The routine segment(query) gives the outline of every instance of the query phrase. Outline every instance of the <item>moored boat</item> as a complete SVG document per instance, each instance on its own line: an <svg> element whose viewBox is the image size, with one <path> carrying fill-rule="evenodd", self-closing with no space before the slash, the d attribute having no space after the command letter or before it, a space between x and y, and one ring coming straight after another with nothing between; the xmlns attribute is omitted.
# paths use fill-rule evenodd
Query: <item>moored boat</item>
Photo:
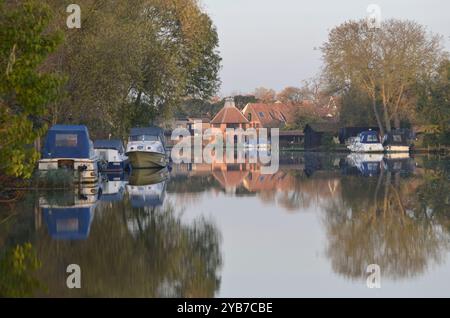
<svg viewBox="0 0 450 318"><path fill-rule="evenodd" d="M398 129L393 131L389 133L384 136L383 144L386 152L391 153L410 153L410 141L409 130Z"/></svg>
<svg viewBox="0 0 450 318"><path fill-rule="evenodd" d="M65 169L73 171L76 181L80 183L97 183L99 175L98 168L99 158L95 153L93 143L90 139L88 130L86 126L55 125L48 131L42 153L42 158L39 162L38 167L42 174L52 170Z"/></svg>
<svg viewBox="0 0 450 318"><path fill-rule="evenodd" d="M384 148L380 140L380 137L377 131L364 131L356 137L352 139L348 146L348 149L353 152L364 153L380 153L384 152Z"/></svg>
<svg viewBox="0 0 450 318"><path fill-rule="evenodd" d="M151 127L149 128L133 128L131 131L127 148L126 154L128 157L131 165L133 169L162 168L167 166L168 160L164 139L164 133L162 129L157 127Z"/></svg>
<svg viewBox="0 0 450 318"><path fill-rule="evenodd" d="M102 162L104 162L104 172L113 172L126 170L128 167L128 158L125 154L125 150L123 144L121 140L98 140L94 142L94 148L96 153Z"/></svg>

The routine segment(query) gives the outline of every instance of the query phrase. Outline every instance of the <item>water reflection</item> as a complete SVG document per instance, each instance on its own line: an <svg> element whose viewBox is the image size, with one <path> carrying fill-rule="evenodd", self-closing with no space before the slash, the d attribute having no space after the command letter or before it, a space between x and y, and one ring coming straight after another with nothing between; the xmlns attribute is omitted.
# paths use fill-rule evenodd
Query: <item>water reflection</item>
<svg viewBox="0 0 450 318"><path fill-rule="evenodd" d="M311 256L304 242L313 243L319 246L317 253L324 256L318 262L331 263L332 274L354 284L365 282L367 264L381 265L383 279L408 281L413 277L426 277L434 266L448 266L450 231L450 161L444 158L350 154L282 153L279 171L272 175L262 174L260 165L251 163L233 164L175 164L171 170L135 170L129 175L107 175L97 188L76 189L73 193L39 193L38 198L32 195L16 209L24 211L14 221L0 227L0 247L9 249L30 241L42 266L35 276L48 287L48 294L42 292L35 294L65 297L81 296L118 297L213 297L221 294L224 259L233 264L228 266L239 273L230 276L246 278L234 257L261 249L266 254L286 252L280 256L286 263ZM67 264L79 264L83 270L83 290L69 291L65 285ZM269 260L265 263L256 257L248 259L251 268L270 267L268 275L284 277L284 269ZM291 231L289 225L296 220L321 231L319 244L297 229ZM261 224L268 217L266 231L273 231L273 246L267 246L263 239L255 239L259 230L254 224ZM297 267L295 272L306 272L315 277L325 276L324 266ZM238 238L253 238L225 250L222 244L222 235L229 243ZM282 238L297 242L298 250L285 249L288 242ZM317 215L316 219L306 217L311 211ZM261 281L267 280L267 275L258 274ZM185 219L186 209L194 216ZM238 210L239 214L230 215L230 209ZM270 214L262 213L266 207Z"/></svg>
<svg viewBox="0 0 450 318"><path fill-rule="evenodd" d="M84 240L88 238L90 232L91 224L94 218L94 212L100 193L98 185L97 187L77 188L74 193L51 193L43 194L39 199L39 207L41 211L42 218L47 226L48 232L53 239L60 240Z"/></svg>
<svg viewBox="0 0 450 318"><path fill-rule="evenodd" d="M131 175L129 183L127 186L127 191L130 197L132 207L136 208L143 207L155 207L163 205L165 195L166 183L169 177L169 172L167 168L160 170L154 170L150 169L140 170L134 170Z"/></svg>
<svg viewBox="0 0 450 318"><path fill-rule="evenodd" d="M362 179L351 175L342 179L342 195L332 201L326 206L323 221L325 225L328 239L327 256L331 259L333 270L337 273L351 279L366 279L366 267L370 264L378 264L382 268L383 276L394 280L409 278L422 274L433 264L441 264L445 259L449 247L450 235L441 222L427 214L427 212L448 214L448 205L442 210L431 209L428 201L424 201L417 195L422 187L429 188L428 179L414 177L415 163L410 157L383 157L379 162L374 157L362 159L353 157L348 160L357 167L362 176L379 176L374 179ZM440 181L449 184L448 176ZM373 164L376 168L368 168ZM446 197L441 195L440 200Z"/></svg>

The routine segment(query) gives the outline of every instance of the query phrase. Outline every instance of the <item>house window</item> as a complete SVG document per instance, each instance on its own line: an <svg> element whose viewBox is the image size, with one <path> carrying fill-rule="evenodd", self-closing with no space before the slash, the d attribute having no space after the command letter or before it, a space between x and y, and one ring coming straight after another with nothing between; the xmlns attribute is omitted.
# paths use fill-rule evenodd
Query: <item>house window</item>
<svg viewBox="0 0 450 318"><path fill-rule="evenodd" d="M252 121L252 114L250 113L248 113L248 121Z"/></svg>
<svg viewBox="0 0 450 318"><path fill-rule="evenodd" d="M259 117L261 118L265 118L264 113L263 112L259 112Z"/></svg>

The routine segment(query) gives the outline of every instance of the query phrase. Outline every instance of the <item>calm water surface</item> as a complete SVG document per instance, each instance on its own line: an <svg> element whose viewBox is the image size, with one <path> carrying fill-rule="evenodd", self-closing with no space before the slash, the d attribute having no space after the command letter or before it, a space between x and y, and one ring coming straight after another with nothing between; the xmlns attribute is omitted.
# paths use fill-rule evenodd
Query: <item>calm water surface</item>
<svg viewBox="0 0 450 318"><path fill-rule="evenodd" d="M174 165L170 171L134 171L131 176L111 175L97 188L63 192L29 192L23 202L10 209L17 213L11 216L11 211L2 211L0 221L0 251L6 255L16 246L31 243L24 251L31 259L22 271L7 262L2 266L8 293L16 296L101 297L226 297L347 297L450 296L450 159L429 156L416 156L412 158L388 158L381 155L333 155L305 153L283 153L279 172L274 175L262 175L256 165ZM82 289L72 291L66 287L66 269L69 264L79 264L82 272ZM366 284L367 276L366 269L369 264L378 264L381 269L381 289L369 289Z"/></svg>

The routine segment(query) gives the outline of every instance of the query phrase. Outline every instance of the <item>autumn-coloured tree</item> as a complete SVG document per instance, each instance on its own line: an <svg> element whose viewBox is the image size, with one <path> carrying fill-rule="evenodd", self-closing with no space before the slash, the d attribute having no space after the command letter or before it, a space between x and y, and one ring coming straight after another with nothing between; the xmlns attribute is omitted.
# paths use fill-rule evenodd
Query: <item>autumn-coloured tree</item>
<svg viewBox="0 0 450 318"><path fill-rule="evenodd" d="M255 96L258 101L265 103L269 103L274 102L276 97L276 93L275 90L262 87L258 87L260 88L256 88L253 95Z"/></svg>
<svg viewBox="0 0 450 318"><path fill-rule="evenodd" d="M342 91L352 87L360 88L370 97L373 111L382 134L391 131L393 125L398 128L400 124L400 113L409 113L403 109L408 106L407 96L412 94L413 87L417 81L434 73L443 57L441 37L428 32L425 27L415 22L391 19L384 21L379 29L373 29L363 20L346 22L336 27L330 32L328 40L322 47L323 56L325 63L325 73L330 83Z"/></svg>
<svg viewBox="0 0 450 318"><path fill-rule="evenodd" d="M301 103L302 100L307 99L304 97L306 97L304 93L301 88L293 87L285 87L279 94L278 92L277 98L278 100L284 103L297 104Z"/></svg>

